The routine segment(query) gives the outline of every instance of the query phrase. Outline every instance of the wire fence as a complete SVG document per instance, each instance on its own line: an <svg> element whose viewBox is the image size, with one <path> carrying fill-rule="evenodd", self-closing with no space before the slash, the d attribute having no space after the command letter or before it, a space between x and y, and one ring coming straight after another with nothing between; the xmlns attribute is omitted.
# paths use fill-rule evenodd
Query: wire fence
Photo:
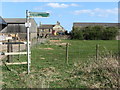
<svg viewBox="0 0 120 90"><path fill-rule="evenodd" d="M118 54L117 50L118 48L114 44L109 46L107 45L109 44L102 44L94 43L94 40L91 44L89 41L75 41L49 40L43 39L43 42L40 38L39 40L33 42L32 44L31 68L31 72L34 77L35 74L35 78L33 78L31 83L28 82L32 79L28 77L29 80L28 81L27 84L31 85L31 87L34 87L32 84L36 85L36 87L40 87L39 86L37 85L42 85L43 82L37 82L37 80L45 79L46 80L44 83L48 83L51 82L48 80L53 80L52 78L54 74L57 74L58 77L62 77L63 81L66 76L63 75L64 72L67 73L69 72L70 75L76 75L76 73L80 76L81 74L79 75L79 72L85 72L83 73L90 77L86 77L86 82L92 81L91 86L95 84L100 82L96 80L97 75L101 75L100 76L99 78L103 77L104 79L104 75L106 78L108 73L112 73L111 74L108 79L113 83L113 86L118 84L116 81L120 80L117 77L115 78L114 75L119 76L118 69L119 68L114 68L118 66L117 59L118 61L117 52ZM17 56L12 59L15 59L25 60L25 57L22 55L19 57ZM26 67L21 66L20 69L25 71ZM105 71L105 73L98 71L101 70ZM19 45L15 46L18 47L15 49L19 49ZM13 67L13 69L17 69L19 68ZM85 79L81 78L81 81ZM71 80L71 77L67 77L70 78ZM113 69L109 69L111 68L113 68ZM84 77L86 76L81 76ZM107 80L105 83L106 84ZM15 47L14 45L13 47ZM105 74L106 72L107 74ZM91 75L92 73L92 77ZM115 79L113 79L114 77ZM110 65L110 68L109 67ZM107 70L109 71L106 71Z"/></svg>

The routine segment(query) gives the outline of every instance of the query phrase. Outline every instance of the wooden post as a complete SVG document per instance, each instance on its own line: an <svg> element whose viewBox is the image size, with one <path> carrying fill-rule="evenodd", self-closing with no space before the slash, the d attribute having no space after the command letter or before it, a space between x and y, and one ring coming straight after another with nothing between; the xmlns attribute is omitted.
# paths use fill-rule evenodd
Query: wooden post
<svg viewBox="0 0 120 90"><path fill-rule="evenodd" d="M20 44L18 44L18 48L19 50L18 51L20 52ZM18 55L18 59L20 62L20 55ZM20 40L19 39L19 41L20 41Z"/></svg>
<svg viewBox="0 0 120 90"><path fill-rule="evenodd" d="M68 49L69 43L66 43L66 62L68 66Z"/></svg>
<svg viewBox="0 0 120 90"><path fill-rule="evenodd" d="M96 48L96 60L98 60L99 54L99 45L97 43Z"/></svg>
<svg viewBox="0 0 120 90"><path fill-rule="evenodd" d="M7 44L7 50L8 54L9 52L13 52L12 44ZM7 61L8 63L12 62L12 55L8 55L7 57ZM8 43L13 41L9 39L8 42Z"/></svg>
<svg viewBox="0 0 120 90"><path fill-rule="evenodd" d="M120 72L119 74L120 70L120 66L119 68L120 62L119 63L120 58L118 56L118 60L117 60L119 64L116 69L117 73L117 79L116 77L117 83L117 88L120 88L120 78L119 80Z"/></svg>

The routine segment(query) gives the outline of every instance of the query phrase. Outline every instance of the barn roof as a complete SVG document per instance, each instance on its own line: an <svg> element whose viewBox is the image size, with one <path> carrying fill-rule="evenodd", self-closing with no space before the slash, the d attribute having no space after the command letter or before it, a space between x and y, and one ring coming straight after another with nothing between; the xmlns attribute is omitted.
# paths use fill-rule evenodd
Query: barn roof
<svg viewBox="0 0 120 90"><path fill-rule="evenodd" d="M26 33L26 29L25 31L26 28L24 24L26 23L26 18L4 18L5 22L8 24L7 28L5 28L0 32L5 33L14 33L18 32L22 33ZM32 25L31 25L30 30L31 34L33 32L37 32L37 24L33 18L30 18L30 21ZM16 25L15 26L15 24L16 24ZM18 26L18 24L19 24L19 25Z"/></svg>
<svg viewBox="0 0 120 90"><path fill-rule="evenodd" d="M116 24L118 23L113 23L101 22L74 22L74 24Z"/></svg>
<svg viewBox="0 0 120 90"><path fill-rule="evenodd" d="M102 22L104 23L94 22L75 22L74 21L73 26L84 26L88 25L86 26L91 25L98 25L111 26L118 26L118 23L108 23Z"/></svg>
<svg viewBox="0 0 120 90"><path fill-rule="evenodd" d="M25 24L26 20L26 18L4 18L5 21L9 24ZM30 21L34 22L35 23L36 23L34 19L32 18L30 18Z"/></svg>
<svg viewBox="0 0 120 90"><path fill-rule="evenodd" d="M56 25L48 24L43 24L38 28L41 29L54 29L52 28Z"/></svg>
<svg viewBox="0 0 120 90"><path fill-rule="evenodd" d="M25 23L26 21L26 19L24 18L4 18L4 20L8 23Z"/></svg>

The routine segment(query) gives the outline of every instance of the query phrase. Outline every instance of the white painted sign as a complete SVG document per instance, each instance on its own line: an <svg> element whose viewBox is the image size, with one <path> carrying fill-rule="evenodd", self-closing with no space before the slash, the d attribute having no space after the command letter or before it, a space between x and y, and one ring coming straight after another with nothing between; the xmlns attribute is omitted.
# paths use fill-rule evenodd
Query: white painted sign
<svg viewBox="0 0 120 90"><path fill-rule="evenodd" d="M31 27L31 23L25 23L25 27Z"/></svg>
<svg viewBox="0 0 120 90"><path fill-rule="evenodd" d="M29 12L29 17L49 17L50 14L46 12Z"/></svg>

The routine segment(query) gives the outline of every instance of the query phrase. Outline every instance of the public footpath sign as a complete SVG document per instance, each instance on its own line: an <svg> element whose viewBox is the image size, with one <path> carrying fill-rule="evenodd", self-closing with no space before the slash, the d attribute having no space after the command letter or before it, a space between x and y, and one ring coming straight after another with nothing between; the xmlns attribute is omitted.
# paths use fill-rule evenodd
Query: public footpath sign
<svg viewBox="0 0 120 90"><path fill-rule="evenodd" d="M30 48L30 44L29 46L30 40L30 34L29 36L30 32L30 26L31 28L30 18L33 17L49 17L49 13L45 12L31 12L27 10L26 11L26 21L25 25L27 29L27 64L28 66L27 71L29 75L30 71L30 67L31 61L31 56L30 51L31 53Z"/></svg>
<svg viewBox="0 0 120 90"><path fill-rule="evenodd" d="M29 12L29 17L49 17L49 13L45 12Z"/></svg>

